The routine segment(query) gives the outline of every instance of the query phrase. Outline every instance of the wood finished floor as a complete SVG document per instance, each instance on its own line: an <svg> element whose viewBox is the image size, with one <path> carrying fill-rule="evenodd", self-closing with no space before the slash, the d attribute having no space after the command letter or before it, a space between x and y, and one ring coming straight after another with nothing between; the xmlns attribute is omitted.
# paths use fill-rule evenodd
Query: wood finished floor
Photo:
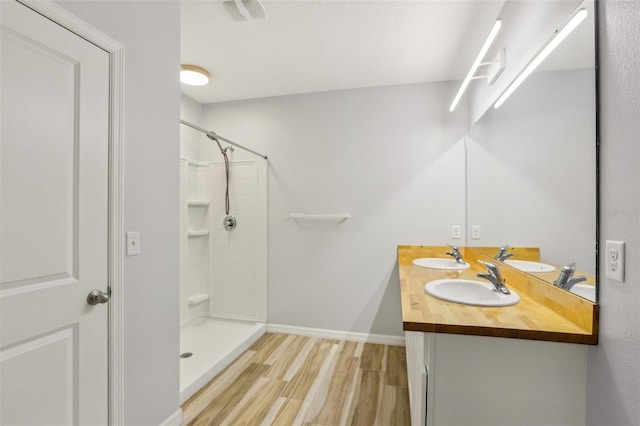
<svg viewBox="0 0 640 426"><path fill-rule="evenodd" d="M224 370L182 406L185 425L267 425L290 426L323 425L402 426L410 424L405 347L334 340L292 335L268 333L263 336L232 364Z"/></svg>

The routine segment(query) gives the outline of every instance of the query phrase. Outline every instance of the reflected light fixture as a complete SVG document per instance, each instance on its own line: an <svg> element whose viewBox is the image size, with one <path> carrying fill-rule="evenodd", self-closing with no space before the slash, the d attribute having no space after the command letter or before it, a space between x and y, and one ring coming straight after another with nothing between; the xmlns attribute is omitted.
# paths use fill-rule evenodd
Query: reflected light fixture
<svg viewBox="0 0 640 426"><path fill-rule="evenodd" d="M470 82L474 77L475 72L480 65L482 60L496 37L500 29L502 24L500 19L497 19L480 51L458 91L449 109L450 112L454 111L463 94Z"/></svg>
<svg viewBox="0 0 640 426"><path fill-rule="evenodd" d="M182 64L180 74L180 81L185 84L193 86L202 86L208 84L210 79L210 73L205 69L196 65Z"/></svg>
<svg viewBox="0 0 640 426"><path fill-rule="evenodd" d="M586 9L580 9L561 30L557 31L555 34L545 46L529 64L525 68L498 99L494 105L494 108L499 108L506 100L519 86L544 60L587 16L587 12Z"/></svg>

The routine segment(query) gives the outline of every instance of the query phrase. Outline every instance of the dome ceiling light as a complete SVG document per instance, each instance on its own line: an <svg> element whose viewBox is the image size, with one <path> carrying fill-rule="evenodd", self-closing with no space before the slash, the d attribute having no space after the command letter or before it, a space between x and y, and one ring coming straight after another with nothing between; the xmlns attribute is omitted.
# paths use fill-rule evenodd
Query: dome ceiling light
<svg viewBox="0 0 640 426"><path fill-rule="evenodd" d="M202 86L208 84L210 80L210 73L205 69L201 67L195 65L185 64L181 64L180 79L181 83L193 86Z"/></svg>

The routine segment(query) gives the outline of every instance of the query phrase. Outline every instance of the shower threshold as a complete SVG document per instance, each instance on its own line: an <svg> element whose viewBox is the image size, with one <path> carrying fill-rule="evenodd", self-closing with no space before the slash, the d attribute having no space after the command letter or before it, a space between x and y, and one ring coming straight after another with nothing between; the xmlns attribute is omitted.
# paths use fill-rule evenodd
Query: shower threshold
<svg viewBox="0 0 640 426"><path fill-rule="evenodd" d="M191 353L191 357L180 357L180 401L181 405L237 358L261 336L266 332L266 323L208 317L198 317L181 326L180 337L180 354Z"/></svg>

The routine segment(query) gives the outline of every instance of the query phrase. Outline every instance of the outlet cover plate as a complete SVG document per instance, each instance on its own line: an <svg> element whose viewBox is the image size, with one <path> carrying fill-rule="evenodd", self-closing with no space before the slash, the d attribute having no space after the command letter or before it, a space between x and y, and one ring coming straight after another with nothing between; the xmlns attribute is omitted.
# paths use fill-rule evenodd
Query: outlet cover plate
<svg viewBox="0 0 640 426"><path fill-rule="evenodd" d="M139 255L141 253L140 240L140 232L136 231L131 232L126 232L126 255L129 256Z"/></svg>
<svg viewBox="0 0 640 426"><path fill-rule="evenodd" d="M606 277L619 282L624 282L624 276L625 262L624 253L625 243L621 241L614 241L606 240Z"/></svg>

